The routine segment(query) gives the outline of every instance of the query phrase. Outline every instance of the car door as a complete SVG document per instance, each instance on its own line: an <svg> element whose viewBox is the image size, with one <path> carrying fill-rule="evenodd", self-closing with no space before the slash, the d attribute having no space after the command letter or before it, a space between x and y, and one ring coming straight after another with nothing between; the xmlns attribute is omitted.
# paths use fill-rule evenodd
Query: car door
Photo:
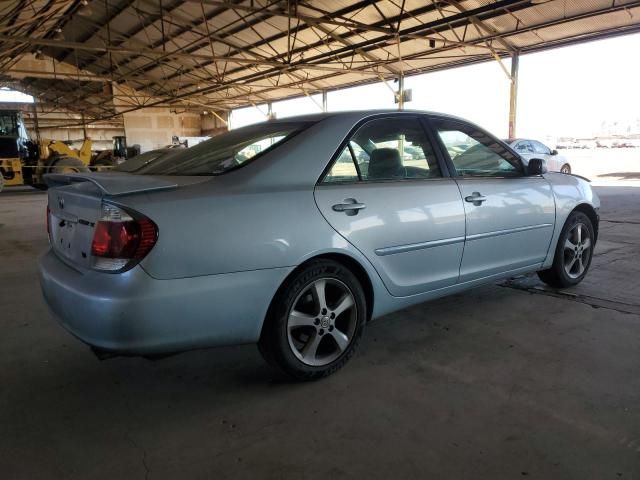
<svg viewBox="0 0 640 480"><path fill-rule="evenodd" d="M555 204L550 184L541 176L526 176L520 159L489 134L471 124L446 118L434 118L431 123L442 148L447 155L451 171L455 171L456 179L462 195L466 216L465 246L460 272L460 283L524 268L537 266L545 259L550 243L555 220ZM471 145L463 152L455 153L457 144Z"/></svg>
<svg viewBox="0 0 640 480"><path fill-rule="evenodd" d="M395 296L407 296L452 285L457 282L462 255L465 229L464 207L456 182L446 174L418 115L396 114L388 116L372 118L360 125L344 143L315 190L316 202L323 215L335 230L365 255L377 271L390 293Z"/></svg>

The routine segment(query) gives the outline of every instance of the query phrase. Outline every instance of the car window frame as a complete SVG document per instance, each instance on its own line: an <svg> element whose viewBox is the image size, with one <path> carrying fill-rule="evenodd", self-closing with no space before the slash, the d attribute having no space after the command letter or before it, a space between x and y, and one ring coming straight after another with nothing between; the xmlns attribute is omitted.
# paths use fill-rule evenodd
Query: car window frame
<svg viewBox="0 0 640 480"><path fill-rule="evenodd" d="M337 155L333 161L331 168L329 168L320 182L324 185L342 184L357 183L362 182L362 176L361 171L352 147L350 140L343 149L339 150ZM353 179L348 180L330 181L326 180L329 175L342 156L343 152L347 151L348 149L349 156L354 167L356 173L357 179L353 180Z"/></svg>
<svg viewBox="0 0 640 480"><path fill-rule="evenodd" d="M355 185L364 185L378 183L401 182L428 181L440 181L444 179L448 179L452 177L448 166L441 155L438 147L430 131L424 115L416 112L406 113L401 112L395 113L390 112L371 115L359 120L350 130L331 157L329 162L316 182L316 186ZM393 118L414 119L417 121L421 128L425 138L431 145L436 161L440 170L441 176L430 178L420 178L422 177L408 178L377 179L372 180L363 179L357 159L350 144L355 134L366 124L376 120L393 119ZM348 148L357 172L358 172L358 180L352 180L329 182L324 181L345 148Z"/></svg>
<svg viewBox="0 0 640 480"><path fill-rule="evenodd" d="M427 115L428 127L436 141L441 154L445 160L452 177L457 180L462 179L521 179L528 176L525 164L523 161L522 156L509 145L488 132L484 129L472 123L460 119L437 115ZM466 176L459 174L444 144L437 131L436 123L443 121L450 122L464 127L476 129L480 131L497 142L518 159L520 167L520 175L506 176Z"/></svg>

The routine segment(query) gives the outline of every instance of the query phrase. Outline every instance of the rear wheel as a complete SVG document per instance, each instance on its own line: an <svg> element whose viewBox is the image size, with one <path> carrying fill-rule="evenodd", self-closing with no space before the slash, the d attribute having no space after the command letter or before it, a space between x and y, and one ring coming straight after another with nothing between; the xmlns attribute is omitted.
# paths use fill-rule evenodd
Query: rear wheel
<svg viewBox="0 0 640 480"><path fill-rule="evenodd" d="M593 225L588 216L581 212L574 211L567 220L560 235L556 249L553 263L550 269L537 272L540 279L551 286L558 288L564 288L576 285L581 282L588 272L592 258L595 245L595 238Z"/></svg>
<svg viewBox="0 0 640 480"><path fill-rule="evenodd" d="M366 299L363 289L355 275L339 263L329 260L315 260L308 264L284 284L274 301L267 317L259 343L259 349L267 361L289 375L300 380L313 380L330 375L343 366L353 355L366 323Z"/></svg>
<svg viewBox="0 0 640 480"><path fill-rule="evenodd" d="M564 164L561 168L560 172L566 174L570 174L571 172L571 168L569 164Z"/></svg>
<svg viewBox="0 0 640 480"><path fill-rule="evenodd" d="M91 170L78 159L71 157L60 157L54 161L49 169L50 173L63 174L87 172Z"/></svg>

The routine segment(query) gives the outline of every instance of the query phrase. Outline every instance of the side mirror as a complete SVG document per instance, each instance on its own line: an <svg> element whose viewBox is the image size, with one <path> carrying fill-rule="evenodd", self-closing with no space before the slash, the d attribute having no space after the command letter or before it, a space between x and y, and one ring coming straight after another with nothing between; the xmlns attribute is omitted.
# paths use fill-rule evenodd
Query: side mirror
<svg viewBox="0 0 640 480"><path fill-rule="evenodd" d="M551 155L558 155L558 151L554 149L551 151Z"/></svg>
<svg viewBox="0 0 640 480"><path fill-rule="evenodd" d="M540 175L547 172L546 166L543 160L538 158L534 158L529 160L527 169L528 175L532 176L536 175Z"/></svg>

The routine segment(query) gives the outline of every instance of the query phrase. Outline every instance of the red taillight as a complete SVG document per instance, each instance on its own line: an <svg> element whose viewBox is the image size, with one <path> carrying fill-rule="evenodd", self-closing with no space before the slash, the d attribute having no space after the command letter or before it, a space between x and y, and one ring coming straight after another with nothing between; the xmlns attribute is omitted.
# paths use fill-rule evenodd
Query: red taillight
<svg viewBox="0 0 640 480"><path fill-rule="evenodd" d="M103 216L96 224L91 250L95 269L111 271L120 270L145 257L156 243L158 232L156 225L148 218L137 215L135 218L117 207L105 204L103 208Z"/></svg>

